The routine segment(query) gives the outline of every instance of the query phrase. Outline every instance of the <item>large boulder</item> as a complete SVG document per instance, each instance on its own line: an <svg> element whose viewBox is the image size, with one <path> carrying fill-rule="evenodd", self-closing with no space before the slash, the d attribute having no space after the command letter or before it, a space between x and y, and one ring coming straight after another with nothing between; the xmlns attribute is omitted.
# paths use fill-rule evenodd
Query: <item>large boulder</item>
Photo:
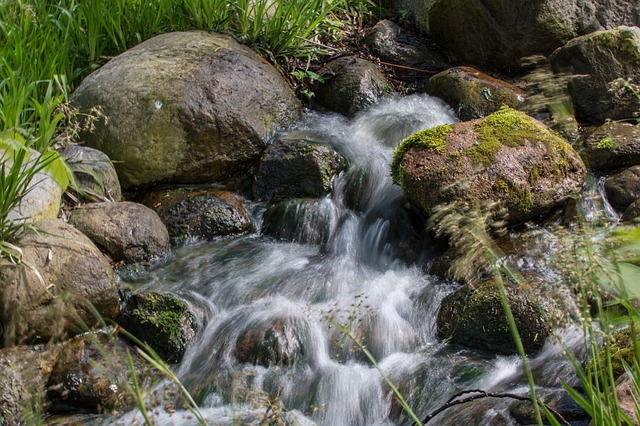
<svg viewBox="0 0 640 426"><path fill-rule="evenodd" d="M105 319L115 319L119 309L119 300L116 289L114 273L108 260L90 240L78 230L58 219L48 219L34 224L38 232L30 230L22 233L12 243L22 249L22 262L15 264L6 259L0 260L0 320L5 327L3 338L5 346L26 341L41 341L71 333L76 334L100 322L93 310Z"/></svg>
<svg viewBox="0 0 640 426"><path fill-rule="evenodd" d="M340 172L347 168L348 161L331 146L330 142L311 132L291 132L275 139L267 148L260 163L253 189L253 194L256 199L275 202L298 197L321 197L331 192L334 177Z"/></svg>
<svg viewBox="0 0 640 426"><path fill-rule="evenodd" d="M640 198L640 165L629 168L609 176L605 181L605 192L610 203L618 210L623 212L635 201Z"/></svg>
<svg viewBox="0 0 640 426"><path fill-rule="evenodd" d="M233 192L205 188L197 189L176 188L153 191L145 196L143 203L156 211L166 226L173 243L181 243L193 238L208 241L221 237L245 233L252 229L252 223L246 207L244 198Z"/></svg>
<svg viewBox="0 0 640 426"><path fill-rule="evenodd" d="M394 91L384 75L372 62L356 57L342 57L330 62L317 72L327 81L316 89L315 93L318 104L328 109L347 116L353 116L358 112L367 108Z"/></svg>
<svg viewBox="0 0 640 426"><path fill-rule="evenodd" d="M126 202L103 202L87 204L74 209L69 216L69 222L86 235L97 245L101 248L116 262L123 261L127 263L147 262L165 257L169 251L169 234L164 224L156 212L140 203Z"/></svg>
<svg viewBox="0 0 640 426"><path fill-rule="evenodd" d="M421 131L405 139L395 151L391 169L394 182L402 187L408 199L429 215L437 205L452 203L464 206L480 201L499 202L508 210L508 222L513 224L532 219L560 205L580 190L586 173L585 167L580 158L570 145L542 124L523 113L505 107L483 119L440 126Z"/></svg>
<svg viewBox="0 0 640 426"><path fill-rule="evenodd" d="M583 142L584 149L582 154L586 162L593 171L610 172L621 168L634 166L640 164L640 126L627 123L617 122L609 122L590 131L585 138Z"/></svg>
<svg viewBox="0 0 640 426"><path fill-rule="evenodd" d="M301 105L286 82L275 68L250 49L237 43L231 36L201 32L176 32L157 36L116 57L85 79L72 95L73 104L83 111L100 106L108 121L98 123L94 132L82 132L81 137L85 144L103 151L114 163L123 188L147 187L164 182L181 183L207 183L244 178L262 153L268 134L278 128L289 124L299 117Z"/></svg>
<svg viewBox="0 0 640 426"><path fill-rule="evenodd" d="M501 303L500 290L493 279L476 286L466 285L443 299L437 320L438 336L442 339L449 339L452 343L493 353L516 354L517 348ZM523 288L508 286L506 290L507 297L525 352L531 354L541 349L551 331L543 305L534 293Z"/></svg>
<svg viewBox="0 0 640 426"><path fill-rule="evenodd" d="M396 7L412 12L417 26L442 47L451 51L459 61L483 69L511 70L520 68L520 58L538 54L548 54L576 36L621 25L640 25L640 11L635 0L542 0L533 2L525 0L399 0Z"/></svg>
<svg viewBox="0 0 640 426"><path fill-rule="evenodd" d="M637 93L629 88L629 84L640 84L640 27L619 27L611 30L600 31L573 39L565 45L553 52L549 59L554 71L566 71L574 76L569 86L575 109L577 119L582 122L601 123L608 119L632 119L640 109L640 100Z"/></svg>
<svg viewBox="0 0 640 426"><path fill-rule="evenodd" d="M113 164L106 154L98 150L88 147L77 145L70 145L60 153L69 167L73 172L77 187L78 194L81 200L94 201L122 201L122 196L121 189L116 170Z"/></svg>
<svg viewBox="0 0 640 426"><path fill-rule="evenodd" d="M451 106L462 121L484 117L498 110L503 106L508 106L515 109L522 107L525 100L523 91L514 85L495 78L469 67L454 67L439 73L430 78L426 86L426 92L431 95L442 99Z"/></svg>

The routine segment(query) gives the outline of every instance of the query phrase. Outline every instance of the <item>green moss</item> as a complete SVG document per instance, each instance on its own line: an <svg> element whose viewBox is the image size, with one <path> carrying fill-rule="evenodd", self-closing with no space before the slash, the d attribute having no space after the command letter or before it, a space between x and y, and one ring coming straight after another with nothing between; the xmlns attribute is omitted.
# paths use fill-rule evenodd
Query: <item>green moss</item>
<svg viewBox="0 0 640 426"><path fill-rule="evenodd" d="M446 136L453 131L452 126L447 124L420 131L403 140L399 146L395 150L393 154L393 159L391 165L391 175L393 179L393 183L397 185L401 185L403 172L402 162L405 154L411 148L416 147L440 154L446 153Z"/></svg>
<svg viewBox="0 0 640 426"><path fill-rule="evenodd" d="M533 205L533 198L529 188L519 188L515 183L503 178L498 178L493 186L493 190L505 203L510 212L521 213L526 213L530 211Z"/></svg>
<svg viewBox="0 0 640 426"><path fill-rule="evenodd" d="M602 139L597 143L596 148L601 149L613 149L617 143L617 139L613 137L606 137Z"/></svg>

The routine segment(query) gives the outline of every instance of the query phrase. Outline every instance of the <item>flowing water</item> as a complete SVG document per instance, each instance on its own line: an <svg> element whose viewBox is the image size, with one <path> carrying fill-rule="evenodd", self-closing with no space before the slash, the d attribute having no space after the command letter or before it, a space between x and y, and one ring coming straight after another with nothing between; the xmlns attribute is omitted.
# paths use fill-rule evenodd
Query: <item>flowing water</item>
<svg viewBox="0 0 640 426"><path fill-rule="evenodd" d="M398 187L392 185L389 170L393 148L414 131L458 120L441 101L427 96L412 96L383 102L352 121L336 115L312 113L290 133L295 136L326 140L351 160L350 170L336 178L332 195L318 200L296 200L281 205L287 219L266 235L259 232L232 239L193 244L176 250L169 261L154 268L136 285L139 291L171 292L188 301L203 323L198 339L190 346L176 373L195 398L210 424L259 424L266 416L280 411L287 424L340 426L412 424L395 400L383 374L395 384L421 419L461 389L483 389L489 391L527 392L518 357L489 356L444 344L436 338L435 320L441 299L457 287L428 273L430 242L414 228L423 226ZM495 400L467 407L458 407L436 417L430 424L518 424L509 414L508 401ZM531 362L540 389L557 389L563 380L572 381L571 367L560 357L561 345L550 341ZM238 343L253 331L269 329L281 332L282 357L267 362L238 362ZM184 413L158 415L158 424L196 424ZM569 347L580 347L578 331L569 329L560 331ZM258 228L269 213L263 205L254 205L254 215ZM361 340L377 361L377 368L352 339ZM534 253L520 262L536 264Z"/></svg>

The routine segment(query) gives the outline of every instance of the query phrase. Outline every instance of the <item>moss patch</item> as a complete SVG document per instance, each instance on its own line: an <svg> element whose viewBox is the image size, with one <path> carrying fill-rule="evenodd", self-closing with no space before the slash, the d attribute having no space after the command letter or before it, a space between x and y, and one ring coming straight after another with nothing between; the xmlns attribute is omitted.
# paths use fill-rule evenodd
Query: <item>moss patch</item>
<svg viewBox="0 0 640 426"><path fill-rule="evenodd" d="M402 161L405 154L410 148L416 147L440 154L446 153L446 140L447 136L453 129L451 125L445 124L417 132L403 140L399 146L395 150L393 154L393 159L391 165L391 174L394 184L401 185L402 179Z"/></svg>
<svg viewBox="0 0 640 426"><path fill-rule="evenodd" d="M521 188L511 181L503 178L498 178L494 184L493 187L494 192L504 201L509 211L518 213L519 214L525 214L529 212L533 206L533 197L528 187Z"/></svg>
<svg viewBox="0 0 640 426"><path fill-rule="evenodd" d="M616 138L612 137L606 137L602 139L596 144L596 149L613 149L615 146L617 142Z"/></svg>

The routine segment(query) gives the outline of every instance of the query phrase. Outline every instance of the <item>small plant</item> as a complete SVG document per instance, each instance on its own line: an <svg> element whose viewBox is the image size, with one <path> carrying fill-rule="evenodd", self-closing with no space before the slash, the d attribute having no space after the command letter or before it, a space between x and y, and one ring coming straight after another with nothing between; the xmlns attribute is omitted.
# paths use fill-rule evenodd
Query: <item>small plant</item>
<svg viewBox="0 0 640 426"><path fill-rule="evenodd" d="M309 101L315 97L315 93L313 92L312 87L315 83L324 84L328 79L329 81L330 76L322 76L308 69L304 70L299 69L289 73L298 80L299 84L297 90L301 95Z"/></svg>

